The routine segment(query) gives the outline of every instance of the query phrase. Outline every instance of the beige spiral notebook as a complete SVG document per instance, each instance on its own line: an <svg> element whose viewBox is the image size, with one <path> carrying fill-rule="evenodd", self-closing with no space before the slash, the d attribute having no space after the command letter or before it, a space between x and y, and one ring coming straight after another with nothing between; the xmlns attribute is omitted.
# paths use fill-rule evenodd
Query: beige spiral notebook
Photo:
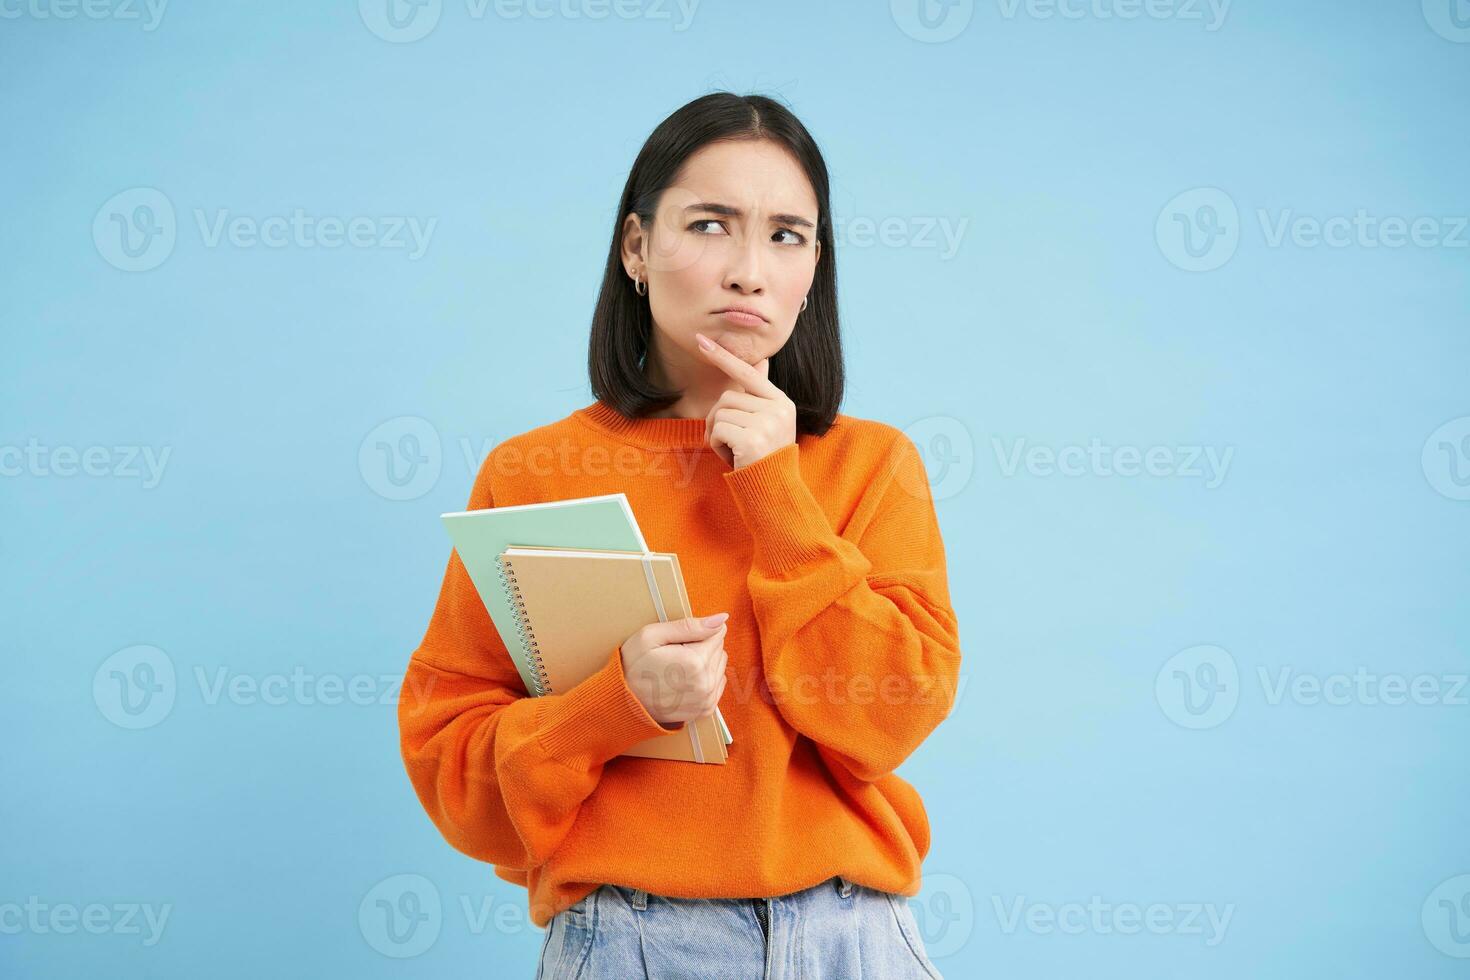
<svg viewBox="0 0 1470 980"><path fill-rule="evenodd" d="M507 547L498 557L521 637L542 688L547 694L567 691L605 665L612 650L645 625L692 615L677 557L674 553L608 551L552 547ZM712 714L687 722L681 730L643 740L622 755L724 765L727 754L721 728Z"/></svg>

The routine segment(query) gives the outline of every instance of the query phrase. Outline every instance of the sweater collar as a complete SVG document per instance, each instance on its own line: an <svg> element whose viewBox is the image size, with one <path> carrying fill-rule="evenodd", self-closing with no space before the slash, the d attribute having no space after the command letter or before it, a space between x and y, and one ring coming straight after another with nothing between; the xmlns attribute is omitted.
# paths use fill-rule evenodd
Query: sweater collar
<svg viewBox="0 0 1470 980"><path fill-rule="evenodd" d="M593 428L618 441L651 449L684 449L707 448L704 429L704 418L676 418L626 417L606 402L599 400L573 413Z"/></svg>

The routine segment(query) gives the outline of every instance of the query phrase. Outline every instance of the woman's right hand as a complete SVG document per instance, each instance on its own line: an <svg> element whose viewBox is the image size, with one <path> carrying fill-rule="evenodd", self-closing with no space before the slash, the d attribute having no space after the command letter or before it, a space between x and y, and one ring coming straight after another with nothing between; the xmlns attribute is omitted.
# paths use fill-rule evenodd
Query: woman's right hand
<svg viewBox="0 0 1470 980"><path fill-rule="evenodd" d="M623 670L628 687L657 722L671 728L713 712L725 688L727 656L723 644L728 613L722 613L700 619L691 617L648 624L627 638L621 645Z"/></svg>

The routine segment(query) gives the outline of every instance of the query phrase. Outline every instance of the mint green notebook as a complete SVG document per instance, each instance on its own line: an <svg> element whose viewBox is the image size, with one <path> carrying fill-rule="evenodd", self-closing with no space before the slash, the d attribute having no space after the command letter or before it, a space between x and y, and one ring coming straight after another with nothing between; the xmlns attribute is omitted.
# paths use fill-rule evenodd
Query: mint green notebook
<svg viewBox="0 0 1470 980"><path fill-rule="evenodd" d="M624 493L442 514L441 518L457 552L529 692L536 693L538 686L505 586L498 557L509 546L556 547L629 551L649 551ZM715 717L726 745L734 741L717 707Z"/></svg>

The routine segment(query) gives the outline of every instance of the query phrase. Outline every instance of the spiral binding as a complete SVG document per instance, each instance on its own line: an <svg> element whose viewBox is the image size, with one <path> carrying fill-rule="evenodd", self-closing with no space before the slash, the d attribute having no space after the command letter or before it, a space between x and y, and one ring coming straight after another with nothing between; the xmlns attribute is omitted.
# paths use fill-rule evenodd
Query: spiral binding
<svg viewBox="0 0 1470 980"><path fill-rule="evenodd" d="M502 583L514 617L514 627L527 661L533 673L532 684L534 695L539 696L549 693L550 681L534 635L530 628L528 614L509 558L501 554L496 562L497 573Z"/></svg>

